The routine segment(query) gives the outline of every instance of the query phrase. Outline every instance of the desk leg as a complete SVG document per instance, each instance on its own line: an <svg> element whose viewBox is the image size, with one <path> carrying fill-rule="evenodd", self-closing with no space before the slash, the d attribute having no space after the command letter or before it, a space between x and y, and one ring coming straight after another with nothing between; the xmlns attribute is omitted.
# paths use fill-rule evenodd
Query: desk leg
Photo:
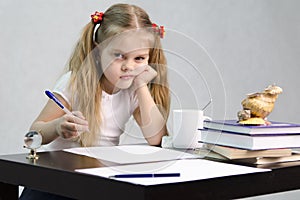
<svg viewBox="0 0 300 200"><path fill-rule="evenodd" d="M5 183L0 182L0 200L18 200L18 195L19 191L18 186Z"/></svg>

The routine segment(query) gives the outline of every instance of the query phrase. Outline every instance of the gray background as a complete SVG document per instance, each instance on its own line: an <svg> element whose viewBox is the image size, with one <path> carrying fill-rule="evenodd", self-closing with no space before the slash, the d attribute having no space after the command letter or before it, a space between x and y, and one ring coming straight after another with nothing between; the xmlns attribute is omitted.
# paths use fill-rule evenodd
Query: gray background
<svg viewBox="0 0 300 200"><path fill-rule="evenodd" d="M247 93L260 91L270 84L275 83L283 88L283 93L279 97L269 119L274 120L300 123L299 110L299 103L300 41L300 0L203 0L199 1L185 0L156 0L154 1L122 1L139 5L148 12L153 22L166 27L167 33L163 43L167 55L170 68L170 82L172 93L172 108L201 108L212 96L213 104L206 110L206 114L211 116L215 119L226 118L236 118L236 112L241 109L240 103ZM90 15L97 10L102 11L106 10L110 5L120 1L111 1L53 0L49 1L41 0L0 0L0 75L0 101L1 121L0 132L1 136L0 145L0 154L4 154L24 152L23 146L23 136L48 99L43 93L45 89L51 89L64 67L84 25L90 20ZM294 192L262 197L263 199L274 198L296 199L297 193ZM129 142L139 140L139 136L129 136L123 140Z"/></svg>

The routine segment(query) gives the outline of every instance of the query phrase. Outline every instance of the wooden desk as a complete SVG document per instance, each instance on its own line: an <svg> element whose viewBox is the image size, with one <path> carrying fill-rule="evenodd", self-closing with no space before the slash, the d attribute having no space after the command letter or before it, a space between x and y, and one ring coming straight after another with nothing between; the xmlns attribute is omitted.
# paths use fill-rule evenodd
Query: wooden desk
<svg viewBox="0 0 300 200"><path fill-rule="evenodd" d="M102 162L96 159L60 151L38 153L40 157L34 164L26 158L26 154L21 154L0 156L0 199L18 199L18 187L19 185L70 197L77 199L94 199L98 197L102 199L120 199L125 197L132 200L151 199L206 199L226 199L239 198L298 189L300 189L300 163L294 162L292 166L273 166L276 168L269 172L232 176L187 182L148 186L138 185L100 177L91 175L87 175L75 172L74 169L93 167L99 167L116 164L112 163Z"/></svg>

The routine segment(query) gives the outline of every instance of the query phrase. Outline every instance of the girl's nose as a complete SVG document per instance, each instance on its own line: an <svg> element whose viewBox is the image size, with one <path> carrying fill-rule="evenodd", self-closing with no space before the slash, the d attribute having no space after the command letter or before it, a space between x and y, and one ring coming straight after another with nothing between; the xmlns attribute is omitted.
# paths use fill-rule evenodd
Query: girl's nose
<svg viewBox="0 0 300 200"><path fill-rule="evenodd" d="M121 70L125 72L134 70L135 66L133 62L127 61L128 62L124 62L121 67Z"/></svg>

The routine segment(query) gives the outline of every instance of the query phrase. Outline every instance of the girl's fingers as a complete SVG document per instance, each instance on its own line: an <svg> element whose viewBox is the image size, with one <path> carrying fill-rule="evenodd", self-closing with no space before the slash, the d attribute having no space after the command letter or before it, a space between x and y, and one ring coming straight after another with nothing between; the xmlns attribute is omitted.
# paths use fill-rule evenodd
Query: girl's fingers
<svg viewBox="0 0 300 200"><path fill-rule="evenodd" d="M69 122L67 123L66 123L64 127L65 129L66 130L71 132L75 131L80 132L88 131L88 126L84 125L80 125L75 123Z"/></svg>
<svg viewBox="0 0 300 200"><path fill-rule="evenodd" d="M64 138L70 138L78 136L82 133L85 132L89 132L88 122L80 111L73 111L72 114L65 114L60 120L60 122L57 128L57 133Z"/></svg>
<svg viewBox="0 0 300 200"><path fill-rule="evenodd" d="M79 111L73 111L74 112L72 112L74 116L75 114L75 116L85 120L85 118L81 112Z"/></svg>
<svg viewBox="0 0 300 200"><path fill-rule="evenodd" d="M76 124L71 122L68 122L62 125L62 134L64 138L69 138L77 136L82 133L85 132L89 132L88 126Z"/></svg>
<svg viewBox="0 0 300 200"><path fill-rule="evenodd" d="M134 71L135 71L136 75L138 75L142 73L146 70L149 65L145 65L137 67Z"/></svg>
<svg viewBox="0 0 300 200"><path fill-rule="evenodd" d="M88 125L88 121L86 120L82 117L80 117L76 115L77 116L73 115L66 115L66 121L68 122L72 122L76 124L83 125Z"/></svg>

